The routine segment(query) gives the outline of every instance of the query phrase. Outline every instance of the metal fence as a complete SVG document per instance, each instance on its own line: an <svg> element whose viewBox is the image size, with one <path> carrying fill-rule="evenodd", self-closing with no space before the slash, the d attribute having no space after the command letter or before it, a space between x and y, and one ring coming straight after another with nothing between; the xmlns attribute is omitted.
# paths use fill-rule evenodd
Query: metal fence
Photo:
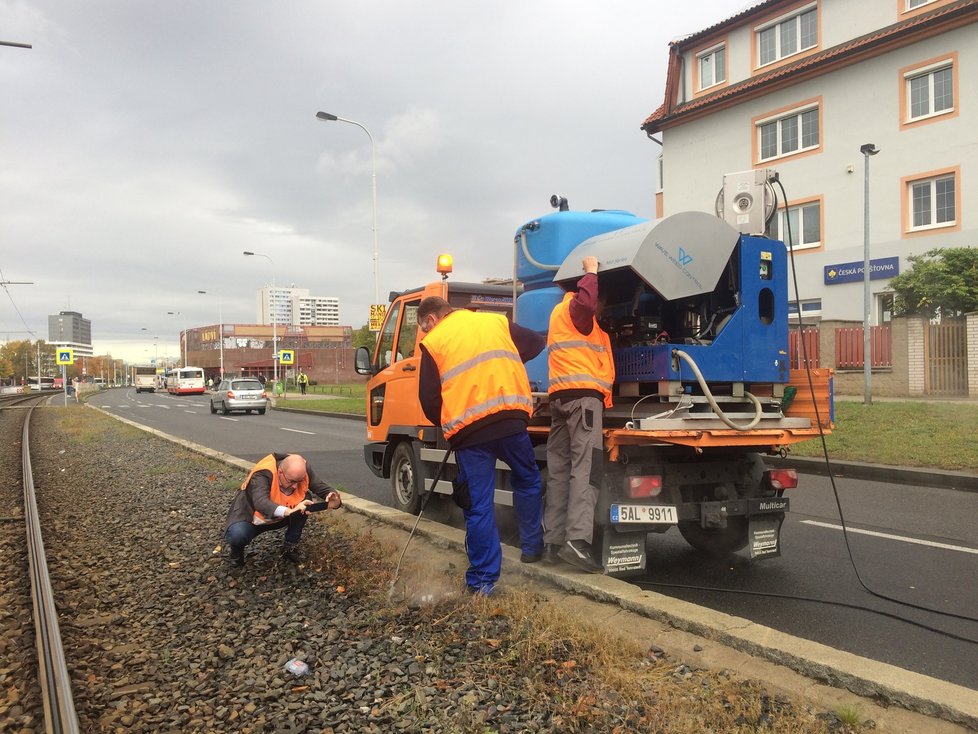
<svg viewBox="0 0 978 734"><path fill-rule="evenodd" d="M860 327L840 327L835 329L835 339L836 369L860 369L864 367L864 328ZM892 367L892 332L889 325L870 326L871 368L887 368Z"/></svg>
<svg viewBox="0 0 978 734"><path fill-rule="evenodd" d="M924 329L925 393L931 395L959 396L968 394L967 360L967 344L966 323L961 320L926 325Z"/></svg>

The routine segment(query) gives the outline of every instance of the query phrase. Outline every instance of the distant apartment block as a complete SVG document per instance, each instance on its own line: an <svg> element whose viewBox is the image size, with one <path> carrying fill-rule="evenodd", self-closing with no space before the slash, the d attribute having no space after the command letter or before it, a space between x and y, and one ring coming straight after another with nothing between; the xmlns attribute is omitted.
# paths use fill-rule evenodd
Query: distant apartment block
<svg viewBox="0 0 978 734"><path fill-rule="evenodd" d="M280 324L322 326L338 326L340 322L339 299L334 297L310 297L308 289L291 287L265 287L256 291L257 301L257 324Z"/></svg>
<svg viewBox="0 0 978 734"><path fill-rule="evenodd" d="M72 348L76 356L93 356L93 351L91 333L91 321L82 317L82 313L71 311L63 311L55 315L48 315L48 343Z"/></svg>

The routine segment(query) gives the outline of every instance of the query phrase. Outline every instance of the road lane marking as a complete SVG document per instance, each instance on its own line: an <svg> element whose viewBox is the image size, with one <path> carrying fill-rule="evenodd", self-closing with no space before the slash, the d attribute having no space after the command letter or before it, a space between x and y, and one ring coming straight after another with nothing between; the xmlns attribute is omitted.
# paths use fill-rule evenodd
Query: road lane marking
<svg viewBox="0 0 978 734"><path fill-rule="evenodd" d="M851 533L861 534L926 546L978 555L978 549L971 548L936 542L874 531L858 529L846 526L846 530ZM821 527L838 530L844 529L840 525L810 520L802 520L801 523Z"/></svg>
<svg viewBox="0 0 978 734"><path fill-rule="evenodd" d="M184 410L185 413L196 414L196 411L192 410Z"/></svg>
<svg viewBox="0 0 978 734"><path fill-rule="evenodd" d="M222 416L217 416L220 418L224 420L232 421L237 422L238 420L237 418Z"/></svg>
<svg viewBox="0 0 978 734"><path fill-rule="evenodd" d="M282 430L299 433L309 435L317 435L313 432L311 432L302 430L287 428L285 428L284 427L280 429Z"/></svg>

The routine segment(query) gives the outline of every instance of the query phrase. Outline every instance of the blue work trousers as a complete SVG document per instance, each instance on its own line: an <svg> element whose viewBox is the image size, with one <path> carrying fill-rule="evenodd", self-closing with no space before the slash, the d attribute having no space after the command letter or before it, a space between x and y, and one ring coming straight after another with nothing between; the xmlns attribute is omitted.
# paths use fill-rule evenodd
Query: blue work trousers
<svg viewBox="0 0 978 734"><path fill-rule="evenodd" d="M228 528L226 534L226 540L232 554L238 554L260 534L274 530L286 528L284 542L292 544L298 544L305 524L308 518L307 514L297 512L275 522L259 525L246 521L233 522Z"/></svg>
<svg viewBox="0 0 978 734"><path fill-rule="evenodd" d="M458 481L467 481L472 503L471 509L463 512L466 526L466 549L470 564L466 574L466 581L471 590L490 591L500 576L502 556L500 541L495 517L494 500L496 459L501 460L509 466L522 552L531 555L541 554L543 549L541 479L529 436L525 431L520 433L473 446L457 449L455 453L459 472Z"/></svg>

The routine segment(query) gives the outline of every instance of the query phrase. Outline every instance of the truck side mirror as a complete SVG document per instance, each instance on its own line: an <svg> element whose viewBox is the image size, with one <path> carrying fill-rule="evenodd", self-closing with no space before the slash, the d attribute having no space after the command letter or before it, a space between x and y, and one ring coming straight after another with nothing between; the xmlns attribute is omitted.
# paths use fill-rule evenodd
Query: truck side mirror
<svg viewBox="0 0 978 734"><path fill-rule="evenodd" d="M355 358L355 370L358 374L371 375L376 373L371 362L371 357L370 352L367 347L360 347L356 349Z"/></svg>

